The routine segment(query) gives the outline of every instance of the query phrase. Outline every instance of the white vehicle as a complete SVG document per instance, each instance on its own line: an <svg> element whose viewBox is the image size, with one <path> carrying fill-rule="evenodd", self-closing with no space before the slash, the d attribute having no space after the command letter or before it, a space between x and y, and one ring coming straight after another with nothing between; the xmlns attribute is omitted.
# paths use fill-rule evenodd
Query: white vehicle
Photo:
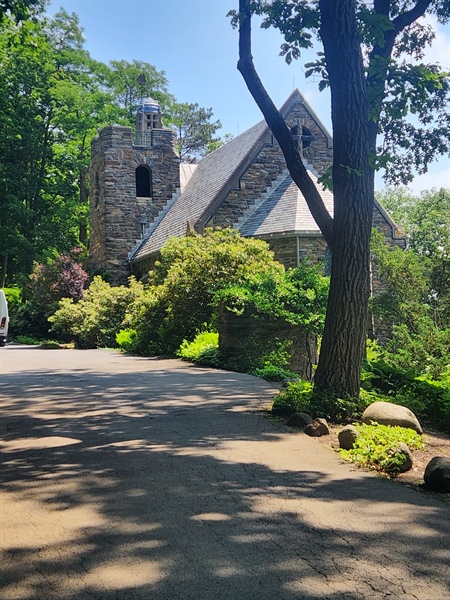
<svg viewBox="0 0 450 600"><path fill-rule="evenodd" d="M4 291L0 289L0 347L5 346L7 336L9 321L8 306L6 298Z"/></svg>

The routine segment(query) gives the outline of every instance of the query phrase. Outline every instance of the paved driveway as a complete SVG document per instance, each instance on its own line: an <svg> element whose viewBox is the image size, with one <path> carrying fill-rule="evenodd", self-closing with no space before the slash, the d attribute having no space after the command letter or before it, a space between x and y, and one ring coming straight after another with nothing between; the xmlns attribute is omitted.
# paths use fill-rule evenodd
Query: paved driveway
<svg viewBox="0 0 450 600"><path fill-rule="evenodd" d="M135 358L108 351L44 350L9 345L0 351L0 598L7 600L174 600L415 599L438 600L450 598L450 507L395 484L339 463L334 453L313 440L265 417L259 410L268 403L273 392L270 385L252 376L195 368L179 361Z"/></svg>

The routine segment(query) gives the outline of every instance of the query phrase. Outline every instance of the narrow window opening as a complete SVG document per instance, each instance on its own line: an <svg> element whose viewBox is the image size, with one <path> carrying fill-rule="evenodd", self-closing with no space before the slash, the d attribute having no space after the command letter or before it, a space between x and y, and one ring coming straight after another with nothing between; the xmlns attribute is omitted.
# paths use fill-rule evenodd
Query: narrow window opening
<svg viewBox="0 0 450 600"><path fill-rule="evenodd" d="M152 175L151 171L148 167L140 165L142 166L137 167L135 174L136 178L136 196L139 197L148 198L152 197Z"/></svg>

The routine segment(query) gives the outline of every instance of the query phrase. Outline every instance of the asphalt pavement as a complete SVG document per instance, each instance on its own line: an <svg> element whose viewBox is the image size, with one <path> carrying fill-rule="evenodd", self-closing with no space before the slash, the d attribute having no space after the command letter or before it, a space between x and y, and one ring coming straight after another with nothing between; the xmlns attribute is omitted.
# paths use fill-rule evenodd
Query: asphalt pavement
<svg viewBox="0 0 450 600"><path fill-rule="evenodd" d="M52 350L10 345L0 350L0 599L5 600L388 600L445 600L450 598L450 506L339 461L339 456L318 442L264 414L276 389L270 384L249 375L195 367L182 361L133 357L106 350Z"/></svg>

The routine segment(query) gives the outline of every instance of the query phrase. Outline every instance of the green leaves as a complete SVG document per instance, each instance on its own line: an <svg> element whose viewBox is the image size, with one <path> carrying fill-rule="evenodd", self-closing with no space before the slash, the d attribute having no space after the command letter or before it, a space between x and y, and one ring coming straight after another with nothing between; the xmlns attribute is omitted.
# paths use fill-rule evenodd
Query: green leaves
<svg viewBox="0 0 450 600"><path fill-rule="evenodd" d="M398 447L399 443L404 443L411 449L422 449L424 445L420 435L411 429L378 424L367 425L365 424L355 424L358 434L352 449L340 451L342 458L356 463L361 467L368 467L376 470L393 474L399 472L406 458Z"/></svg>
<svg viewBox="0 0 450 600"><path fill-rule="evenodd" d="M216 131L222 127L220 120L212 121L213 113L212 108L202 108L196 103L175 103L170 106L169 113L166 120L176 129L178 136L178 149L181 160L188 161L193 159L202 157L207 151L210 146L215 144L219 141L218 138L214 138Z"/></svg>

